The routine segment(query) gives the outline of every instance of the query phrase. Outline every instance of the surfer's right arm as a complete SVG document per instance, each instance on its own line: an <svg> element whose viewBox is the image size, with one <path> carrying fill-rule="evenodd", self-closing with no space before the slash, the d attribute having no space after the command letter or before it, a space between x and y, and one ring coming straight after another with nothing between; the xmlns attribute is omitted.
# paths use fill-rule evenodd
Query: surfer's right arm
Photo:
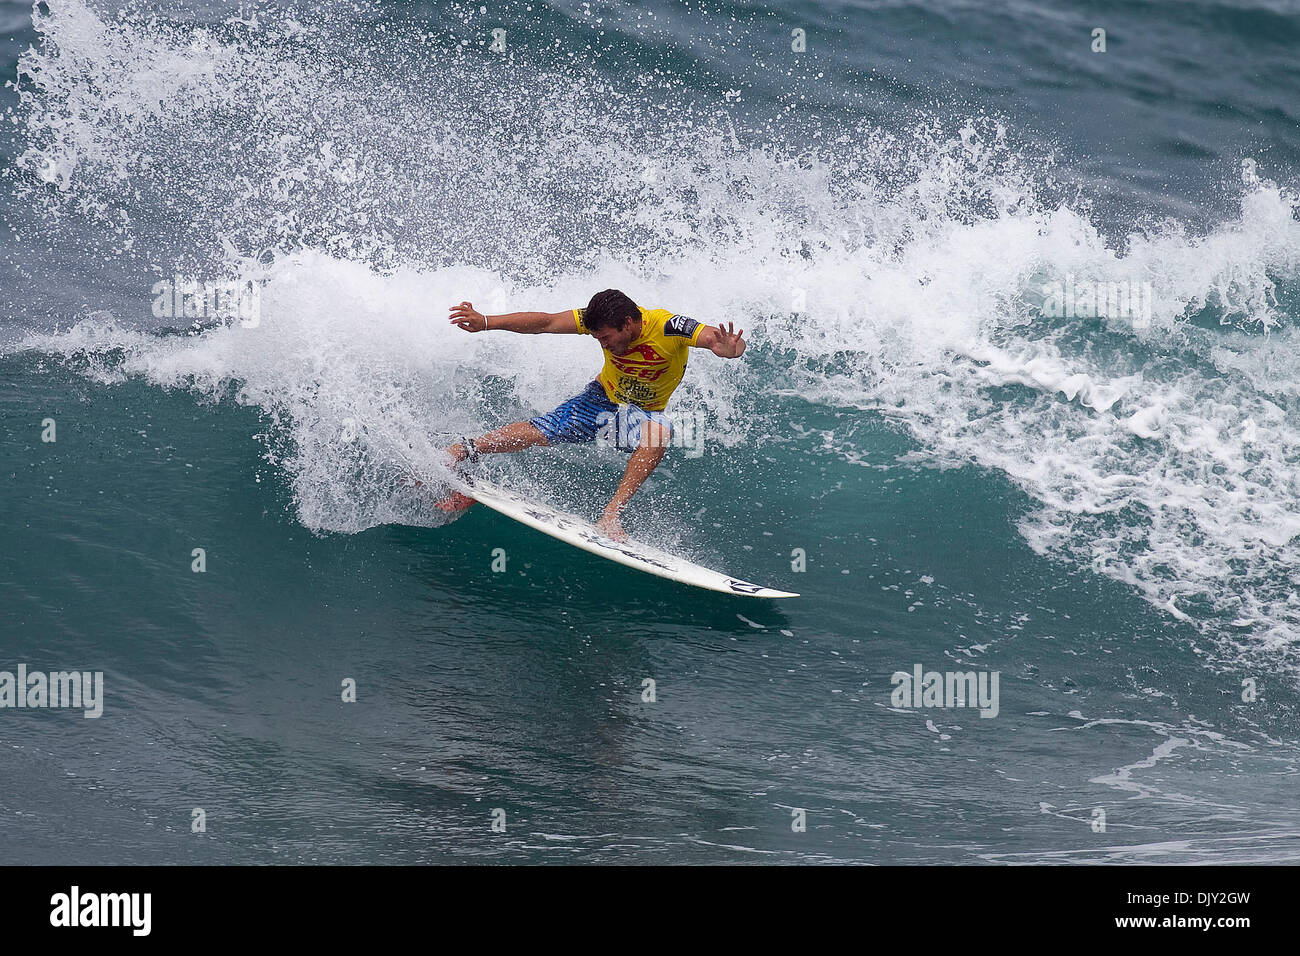
<svg viewBox="0 0 1300 956"><path fill-rule="evenodd" d="M474 310L470 302L463 302L451 308L450 322L467 331L476 332L487 330L505 330L525 334L551 333L556 334L577 334L578 330L572 309L557 313L523 312L489 316Z"/></svg>

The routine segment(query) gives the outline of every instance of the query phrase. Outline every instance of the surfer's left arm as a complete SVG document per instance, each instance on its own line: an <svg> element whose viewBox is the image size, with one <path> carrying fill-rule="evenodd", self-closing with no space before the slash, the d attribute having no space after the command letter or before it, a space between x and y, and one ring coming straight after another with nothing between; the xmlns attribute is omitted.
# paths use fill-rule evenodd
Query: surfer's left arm
<svg viewBox="0 0 1300 956"><path fill-rule="evenodd" d="M726 328L704 325L694 343L695 347L707 349L719 356L725 358L739 358L745 350L747 344L743 338L743 329L738 331L734 330L734 323L727 323Z"/></svg>

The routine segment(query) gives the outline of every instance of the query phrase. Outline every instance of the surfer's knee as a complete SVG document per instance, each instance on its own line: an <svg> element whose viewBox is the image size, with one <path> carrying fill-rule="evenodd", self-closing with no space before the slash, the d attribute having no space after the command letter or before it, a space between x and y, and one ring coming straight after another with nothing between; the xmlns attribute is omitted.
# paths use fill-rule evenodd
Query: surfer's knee
<svg viewBox="0 0 1300 956"><path fill-rule="evenodd" d="M671 423L647 419L641 423L639 447L644 448L654 448L665 449L670 444L673 432Z"/></svg>
<svg viewBox="0 0 1300 956"><path fill-rule="evenodd" d="M533 445L550 446L550 441L546 434L530 421L517 423L517 426L524 437Z"/></svg>

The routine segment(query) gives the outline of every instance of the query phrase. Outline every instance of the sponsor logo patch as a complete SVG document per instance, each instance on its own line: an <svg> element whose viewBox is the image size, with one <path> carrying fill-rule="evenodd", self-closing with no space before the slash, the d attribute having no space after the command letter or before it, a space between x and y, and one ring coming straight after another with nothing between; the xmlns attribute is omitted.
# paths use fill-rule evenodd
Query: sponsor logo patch
<svg viewBox="0 0 1300 956"><path fill-rule="evenodd" d="M691 337L700 324L692 318L675 314L665 322L664 331L665 335Z"/></svg>

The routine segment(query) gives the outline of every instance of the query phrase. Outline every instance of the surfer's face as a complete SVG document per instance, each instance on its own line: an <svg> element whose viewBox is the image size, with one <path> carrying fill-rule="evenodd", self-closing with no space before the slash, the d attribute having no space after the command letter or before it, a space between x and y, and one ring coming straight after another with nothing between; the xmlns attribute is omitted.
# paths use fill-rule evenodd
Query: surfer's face
<svg viewBox="0 0 1300 956"><path fill-rule="evenodd" d="M626 318L620 328L601 328L591 332L603 348L616 355L624 354L639 336L641 331L641 319Z"/></svg>

